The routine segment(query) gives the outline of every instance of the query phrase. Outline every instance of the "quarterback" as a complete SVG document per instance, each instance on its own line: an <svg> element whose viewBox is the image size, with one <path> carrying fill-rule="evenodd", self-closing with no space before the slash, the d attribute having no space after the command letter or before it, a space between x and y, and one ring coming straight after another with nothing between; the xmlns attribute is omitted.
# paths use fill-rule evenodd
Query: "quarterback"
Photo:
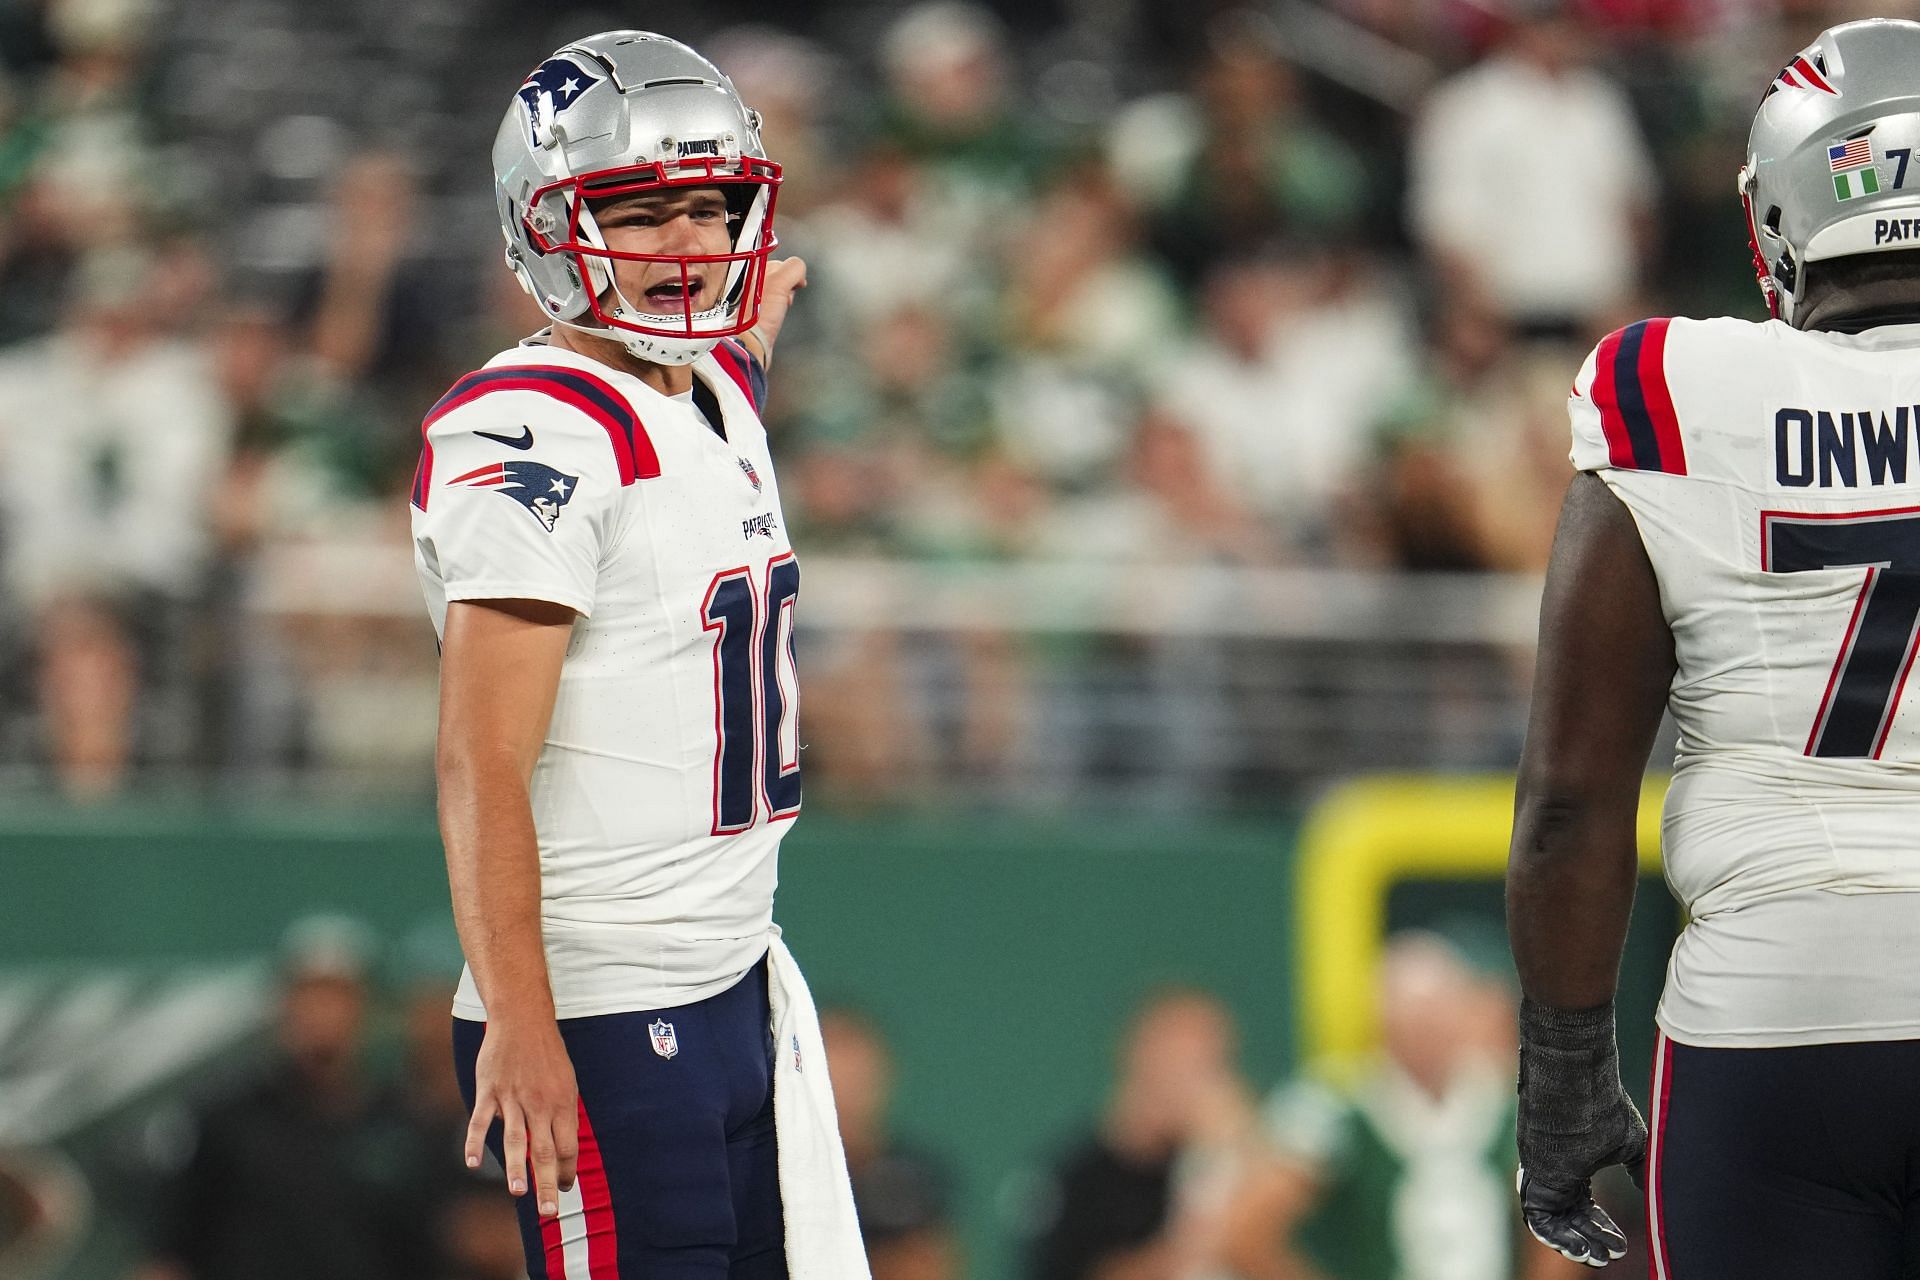
<svg viewBox="0 0 1920 1280"><path fill-rule="evenodd" d="M1920 711L1905 701L1920 634L1920 263L1909 234L1920 200L1920 24L1875 19L1833 27L1787 64L1759 104L1739 178L1769 322L1645 320L1603 340L1577 376L1571 400L1575 470L1547 573L1535 698L1521 770L1508 881L1509 930L1522 981L1519 1133L1522 1215L1540 1240L1595 1267L1624 1254L1625 1240L1588 1193L1592 1174L1619 1162L1645 1187L1654 1280L1768 1280L1814 1276L1894 1280L1920 1268ZM1687 913L1661 1000L1649 1122L1644 1122L1619 1083L1612 999L1636 876L1635 815L1643 768L1664 710L1679 727L1679 754L1661 825L1666 879Z"/></svg>
<svg viewBox="0 0 1920 1280"><path fill-rule="evenodd" d="M792 632L799 577L759 414L773 344L805 265L771 259L780 172L728 78L686 45L646 32L615 31L573 42L544 61L516 92L493 146L495 193L509 269L553 323L457 382L427 415L411 507L416 564L443 653L436 778L452 896L467 964L454 1007L454 1060L471 1109L467 1163L494 1147L519 1208L530 1276L555 1280L725 1280L865 1276L810 998L771 921L778 846L802 796Z"/></svg>

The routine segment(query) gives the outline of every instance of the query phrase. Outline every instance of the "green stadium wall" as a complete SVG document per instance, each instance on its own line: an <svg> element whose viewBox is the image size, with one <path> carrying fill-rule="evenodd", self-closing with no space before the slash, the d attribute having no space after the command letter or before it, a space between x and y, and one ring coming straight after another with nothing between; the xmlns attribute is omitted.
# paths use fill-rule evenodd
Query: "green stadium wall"
<svg viewBox="0 0 1920 1280"><path fill-rule="evenodd" d="M1216 992L1241 1019L1246 1073L1261 1088L1278 1081L1301 1055L1295 1015L1295 818L1190 822L1115 814L988 816L967 812L851 815L808 812L785 842L777 916L821 1003L853 1003L887 1032L897 1059L896 1129L904 1139L949 1158L959 1180L959 1215L974 1280L1017 1277L1012 1230L1031 1197L1030 1172L1085 1129L1100 1108L1124 1018L1143 994L1162 984L1194 984ZM79 813L17 806L0 818L0 969L257 958L272 953L288 923L319 910L352 914L392 941L447 911L443 864L430 816L420 812L132 807ZM1466 906L1498 921L1498 880L1447 886L1449 912ZM1400 891L1389 915L1428 914Z"/></svg>

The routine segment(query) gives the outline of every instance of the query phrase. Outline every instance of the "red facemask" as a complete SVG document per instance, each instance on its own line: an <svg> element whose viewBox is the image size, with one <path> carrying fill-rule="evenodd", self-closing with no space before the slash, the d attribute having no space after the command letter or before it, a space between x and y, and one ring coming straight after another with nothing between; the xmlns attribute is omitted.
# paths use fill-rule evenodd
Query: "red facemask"
<svg viewBox="0 0 1920 1280"><path fill-rule="evenodd" d="M777 245L773 217L782 170L776 162L752 157L730 159L714 156L644 164L579 174L542 186L531 194L525 224L528 238L539 254L569 254L589 288L588 308L593 321L606 328L656 338L703 340L742 334L757 324L769 257ZM729 199L729 209L745 207L732 252L697 255L645 254L607 249L592 222L587 201L699 187L723 187L737 194ZM678 314L658 312L652 299L641 305L623 295L614 284L611 262L633 262L667 266L677 270L680 285ZM695 281L709 275L700 268L718 269L720 284L712 293L695 294ZM564 238L555 240L551 232L563 222L551 207L557 197L564 210Z"/></svg>

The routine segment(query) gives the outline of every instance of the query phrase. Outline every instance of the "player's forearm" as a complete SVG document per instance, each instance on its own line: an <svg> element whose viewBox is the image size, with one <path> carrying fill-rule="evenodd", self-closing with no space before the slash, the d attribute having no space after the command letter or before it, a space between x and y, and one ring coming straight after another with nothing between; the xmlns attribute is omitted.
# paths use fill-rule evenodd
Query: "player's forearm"
<svg viewBox="0 0 1920 1280"><path fill-rule="evenodd" d="M1638 787L1614 796L1582 786L1542 781L1523 772L1516 801L1516 817L1507 878L1507 908L1510 939L1523 991L1536 1002L1562 1009L1585 1009L1605 1004L1613 998L1637 881L1636 819Z"/></svg>
<svg viewBox="0 0 1920 1280"><path fill-rule="evenodd" d="M1561 1010L1593 1009L1612 1000L1637 878L1637 814L1645 770L1676 666L1655 574L1632 516L1600 477L1582 473L1569 486L1543 590L1538 664L1526 742L1520 766L1507 883L1509 934L1524 993L1535 1003Z"/></svg>
<svg viewBox="0 0 1920 1280"><path fill-rule="evenodd" d="M551 1020L555 1016L543 945L538 847L526 783L510 753L500 751L494 759L476 751L442 751L437 767L440 815L454 914L462 946L490 1021Z"/></svg>

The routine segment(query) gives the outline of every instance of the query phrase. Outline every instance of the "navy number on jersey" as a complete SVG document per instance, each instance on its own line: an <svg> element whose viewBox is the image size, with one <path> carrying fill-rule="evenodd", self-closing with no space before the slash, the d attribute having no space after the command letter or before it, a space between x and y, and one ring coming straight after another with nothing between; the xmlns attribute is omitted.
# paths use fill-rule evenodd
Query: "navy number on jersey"
<svg viewBox="0 0 1920 1280"><path fill-rule="evenodd" d="M1865 578L1805 747L1806 755L1833 758L1879 758L1915 657L1916 630L1920 628L1920 507L1868 512L1818 515L1765 512L1762 518L1762 569L1787 573L1851 567L1866 567Z"/></svg>
<svg viewBox="0 0 1920 1280"><path fill-rule="evenodd" d="M795 816L800 806L801 782L796 720L797 680L794 654L793 609L799 591L799 568L791 552L768 561L759 586L747 565L717 574L708 587L701 615L703 628L714 635L715 698L714 835L744 831L758 820L775 821Z"/></svg>

